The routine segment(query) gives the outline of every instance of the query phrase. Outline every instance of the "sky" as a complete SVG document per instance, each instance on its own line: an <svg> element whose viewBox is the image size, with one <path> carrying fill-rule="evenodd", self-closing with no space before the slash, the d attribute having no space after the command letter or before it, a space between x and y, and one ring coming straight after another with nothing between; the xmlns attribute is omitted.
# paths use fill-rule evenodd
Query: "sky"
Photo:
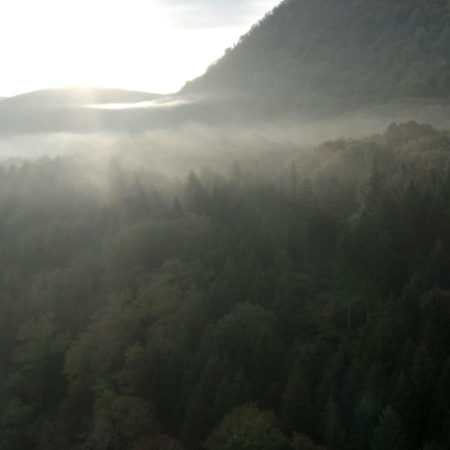
<svg viewBox="0 0 450 450"><path fill-rule="evenodd" d="M183 86L185 82L200 75L260 19L281 0L0 0L0 98L43 88L81 85L113 87L159 93L175 92Z"/></svg>

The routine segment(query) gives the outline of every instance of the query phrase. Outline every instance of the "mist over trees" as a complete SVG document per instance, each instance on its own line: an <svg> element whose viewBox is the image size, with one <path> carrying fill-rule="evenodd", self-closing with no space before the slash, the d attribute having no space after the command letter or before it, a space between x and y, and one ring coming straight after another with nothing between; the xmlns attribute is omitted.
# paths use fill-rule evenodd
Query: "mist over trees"
<svg viewBox="0 0 450 450"><path fill-rule="evenodd" d="M450 3L446 0L285 0L201 76L177 93L166 97L117 89L50 89L2 100L0 104L0 450L448 450L450 439L450 137ZM152 104L147 108L93 109L89 103L143 102Z"/></svg>
<svg viewBox="0 0 450 450"><path fill-rule="evenodd" d="M156 179L146 169L126 170L120 160L111 161L100 185L82 160L72 157L5 163L0 170L1 295L0 380L0 445L2 449L145 449L149 448L226 449L445 449L449 441L449 269L450 134L428 126L412 122L390 126L384 134L367 139L329 141L308 153L300 152L277 156L279 170L275 171L271 152L230 162L227 169L193 172L183 179Z"/></svg>

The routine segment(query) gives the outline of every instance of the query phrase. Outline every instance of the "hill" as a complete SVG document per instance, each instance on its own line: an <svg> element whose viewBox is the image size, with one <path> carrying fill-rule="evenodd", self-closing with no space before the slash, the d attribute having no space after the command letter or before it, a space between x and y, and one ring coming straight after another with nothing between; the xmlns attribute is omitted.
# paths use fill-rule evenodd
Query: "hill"
<svg viewBox="0 0 450 450"><path fill-rule="evenodd" d="M431 99L439 104L450 99L450 3L445 0L424 1L416 0L401 0L393 2L385 0L343 0L338 2L331 0L285 0L262 20L202 76L186 84L181 92L192 94L206 94L230 99L239 104L248 104L268 114L276 112L295 111L328 115L384 103L392 99L413 98Z"/></svg>
<svg viewBox="0 0 450 450"><path fill-rule="evenodd" d="M183 108L175 108L183 105L181 101L174 99L170 96L165 96L144 92L94 87L72 87L61 89L44 89L7 98L0 102L0 135L16 135L34 133L58 132L87 133L100 131L131 132L139 131L176 124L182 120L184 116L195 116L195 111L185 113ZM113 106L110 110L107 105Z"/></svg>
<svg viewBox="0 0 450 450"><path fill-rule="evenodd" d="M215 127L238 126L265 130L286 125L302 128L314 126L324 137L357 136L380 131L393 121L416 120L444 128L450 126L450 3L446 0L421 1L417 0L400 0L395 2L364 0L334 2L330 0L285 0L257 24L199 78L187 83L178 93L166 97L148 93L111 89L87 88L48 89L25 94L3 100L0 105L0 135L49 132L95 132L99 131L136 132L158 129L171 129L193 123ZM166 107L130 108L119 110L100 110L85 107L94 104L117 103L135 103L154 100L166 103Z"/></svg>
<svg viewBox="0 0 450 450"><path fill-rule="evenodd" d="M26 93L4 99L4 104L9 106L16 105L28 106L35 105L78 105L98 104L111 103L126 103L153 100L160 97L158 94L153 94L145 92L95 87L69 87L65 88L44 89Z"/></svg>

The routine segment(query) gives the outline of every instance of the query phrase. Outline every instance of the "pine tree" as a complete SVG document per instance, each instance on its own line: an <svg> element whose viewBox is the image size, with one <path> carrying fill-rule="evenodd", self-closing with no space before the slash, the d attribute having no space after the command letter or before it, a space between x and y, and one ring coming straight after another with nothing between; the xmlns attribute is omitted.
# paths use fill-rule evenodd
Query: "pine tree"
<svg viewBox="0 0 450 450"><path fill-rule="evenodd" d="M391 406L387 406L383 411L378 424L372 431L370 439L370 450L408 450L409 448L400 418L395 410Z"/></svg>

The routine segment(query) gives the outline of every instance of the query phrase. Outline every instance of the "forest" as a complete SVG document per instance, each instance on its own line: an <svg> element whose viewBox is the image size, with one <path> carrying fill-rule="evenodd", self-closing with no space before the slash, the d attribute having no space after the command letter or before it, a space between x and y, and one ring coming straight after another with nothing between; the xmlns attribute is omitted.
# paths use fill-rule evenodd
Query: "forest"
<svg viewBox="0 0 450 450"><path fill-rule="evenodd" d="M412 121L389 126L382 134L361 139L327 141L311 150L267 151L240 157L236 155L220 167L194 167L183 176L155 176L145 164L132 169L119 158L112 158L100 165L90 164L86 157L65 156L3 161L0 168L0 444L1 450L200 450L446 450L450 441L450 204L450 132Z"/></svg>
<svg viewBox="0 0 450 450"><path fill-rule="evenodd" d="M204 75L186 84L181 92L187 94L210 92L221 99L250 109L254 114L265 117L293 114L305 118L331 117L366 106L388 103L394 99L415 98L425 100L436 106L449 101L450 92L450 3L446 0L339 0L286 0L268 14L219 59ZM413 117L417 117L417 110L413 110Z"/></svg>

